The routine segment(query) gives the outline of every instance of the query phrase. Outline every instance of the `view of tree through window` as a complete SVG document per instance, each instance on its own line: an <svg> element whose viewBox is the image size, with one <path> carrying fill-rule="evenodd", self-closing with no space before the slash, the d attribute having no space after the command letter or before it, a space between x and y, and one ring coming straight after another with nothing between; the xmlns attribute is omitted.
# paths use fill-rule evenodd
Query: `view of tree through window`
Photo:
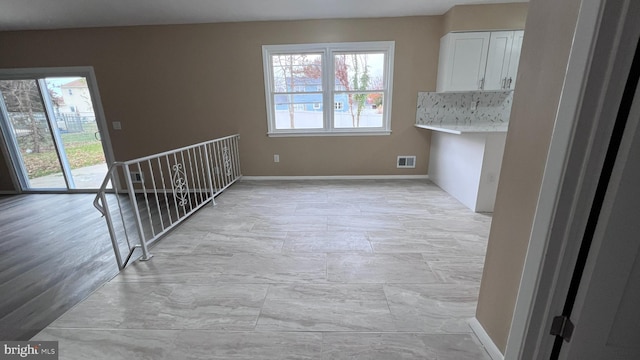
<svg viewBox="0 0 640 360"><path fill-rule="evenodd" d="M382 127L382 104L384 85L383 71L384 53L343 53L334 55L334 64L336 82L334 95L336 103L342 98L347 98L348 110L346 114L343 108L333 114L336 128Z"/></svg>
<svg viewBox="0 0 640 360"><path fill-rule="evenodd" d="M293 133L293 129L305 132L386 131L390 130L388 105L390 101L390 94L392 73L391 69L393 50L393 42L366 43L306 44L301 45L263 46L270 132Z"/></svg>
<svg viewBox="0 0 640 360"><path fill-rule="evenodd" d="M323 128L323 113L314 108L314 104L322 103L323 94L322 79L322 59L321 54L284 54L272 56L274 83L274 98L276 121L276 129Z"/></svg>
<svg viewBox="0 0 640 360"><path fill-rule="evenodd" d="M54 150L53 143L46 121L44 121L45 114L43 104L41 100L37 82L34 80L5 80L0 82L0 93L2 93L4 101L7 111L10 115L16 129L19 145L30 153L40 153Z"/></svg>

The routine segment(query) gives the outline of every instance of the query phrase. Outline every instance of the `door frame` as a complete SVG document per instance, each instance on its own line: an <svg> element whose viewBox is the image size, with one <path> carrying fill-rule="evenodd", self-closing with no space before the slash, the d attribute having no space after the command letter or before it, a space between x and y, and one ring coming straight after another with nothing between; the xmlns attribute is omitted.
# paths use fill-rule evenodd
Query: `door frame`
<svg viewBox="0 0 640 360"><path fill-rule="evenodd" d="M51 77L66 77L81 76L86 78L96 118L96 123L100 132L102 145L104 152L107 164L113 163L115 159L105 116L94 70L92 66L79 66L75 67L54 67L0 69L0 80L33 79ZM7 162L14 188L18 194L23 193L78 193L95 192L90 189L43 190L33 189L24 190L17 174L17 167L21 164L16 164L7 143L8 139L0 132L1 141L0 146Z"/></svg>
<svg viewBox="0 0 640 360"><path fill-rule="evenodd" d="M505 353L505 359L549 359L555 338L549 334L552 318L562 313L582 239L613 128L614 122L629 72L640 30L640 24L628 8L635 0L583 0L581 6L548 155L514 314Z"/></svg>

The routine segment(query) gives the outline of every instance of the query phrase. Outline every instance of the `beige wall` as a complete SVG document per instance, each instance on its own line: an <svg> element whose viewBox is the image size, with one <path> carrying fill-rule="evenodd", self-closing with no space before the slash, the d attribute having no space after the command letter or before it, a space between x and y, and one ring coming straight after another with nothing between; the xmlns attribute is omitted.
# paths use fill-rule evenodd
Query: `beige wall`
<svg viewBox="0 0 640 360"><path fill-rule="evenodd" d="M121 121L123 130L110 132L116 158L124 160L233 133L241 133L241 160L243 175L314 175L427 174L429 133L414 127L417 92L435 89L439 41L443 18L437 16L376 19L238 23L135 27L0 33L0 53L13 55L0 57L0 68L88 65L94 66L107 121ZM394 40L396 44L392 124L392 136L268 138L267 129L261 47L265 44L360 41ZM417 155L417 167L413 169L395 169L397 155ZM273 154L280 154L280 163L273 163Z"/></svg>
<svg viewBox="0 0 640 360"><path fill-rule="evenodd" d="M477 310L477 318L498 347L504 352L510 327L538 197L545 164L575 28L580 0L570 0L559 2L555 0L531 0L529 8L520 65L503 161Z"/></svg>
<svg viewBox="0 0 640 360"><path fill-rule="evenodd" d="M510 3L506 4L476 5L459 5L452 8L444 15L442 35L454 31L500 30L523 29L524 27L527 15L528 3Z"/></svg>
<svg viewBox="0 0 640 360"><path fill-rule="evenodd" d="M243 175L394 175L427 173L430 132L414 128L417 92L435 90L439 41L446 16L298 21L106 28L48 31L0 32L0 54L12 54L0 57L0 68L21 67L94 66L107 121L121 121L123 130L110 132L116 160L124 160L236 132L241 134L241 159ZM391 136L269 138L265 135L267 130L261 52L262 44L359 41L396 40ZM473 24L480 29L522 27L522 5L495 5ZM413 169L395 169L397 155L417 155L417 167ZM456 28L464 17L448 15ZM0 190L10 188L3 181L4 176L0 176ZM273 163L273 156L280 154L280 163ZM496 11L502 16L487 16Z"/></svg>

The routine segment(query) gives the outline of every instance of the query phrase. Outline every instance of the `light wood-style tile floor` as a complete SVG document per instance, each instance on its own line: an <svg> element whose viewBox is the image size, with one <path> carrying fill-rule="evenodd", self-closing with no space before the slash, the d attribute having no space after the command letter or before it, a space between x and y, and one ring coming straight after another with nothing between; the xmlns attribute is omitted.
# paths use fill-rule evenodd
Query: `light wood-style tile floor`
<svg viewBox="0 0 640 360"><path fill-rule="evenodd" d="M364 181L239 182L218 197L216 207L205 207L152 248L153 260L146 262L136 262L84 301L65 314L36 336L36 340L59 340L61 359L429 359L449 360L490 359L468 326L468 320L474 316L491 217L485 214L475 214L434 185L424 180Z"/></svg>

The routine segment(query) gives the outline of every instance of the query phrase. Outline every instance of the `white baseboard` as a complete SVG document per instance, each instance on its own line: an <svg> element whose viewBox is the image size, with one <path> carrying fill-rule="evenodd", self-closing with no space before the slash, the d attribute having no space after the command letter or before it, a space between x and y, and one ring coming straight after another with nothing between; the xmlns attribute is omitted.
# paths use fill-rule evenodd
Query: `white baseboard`
<svg viewBox="0 0 640 360"><path fill-rule="evenodd" d="M335 176L243 176L240 181L256 181L281 180L285 181L292 180L394 180L417 179L422 179L427 180L429 175L337 175Z"/></svg>
<svg viewBox="0 0 640 360"><path fill-rule="evenodd" d="M504 360L504 356L487 333L483 327L475 317L469 320L469 324L472 330L478 338L491 358L494 360Z"/></svg>

